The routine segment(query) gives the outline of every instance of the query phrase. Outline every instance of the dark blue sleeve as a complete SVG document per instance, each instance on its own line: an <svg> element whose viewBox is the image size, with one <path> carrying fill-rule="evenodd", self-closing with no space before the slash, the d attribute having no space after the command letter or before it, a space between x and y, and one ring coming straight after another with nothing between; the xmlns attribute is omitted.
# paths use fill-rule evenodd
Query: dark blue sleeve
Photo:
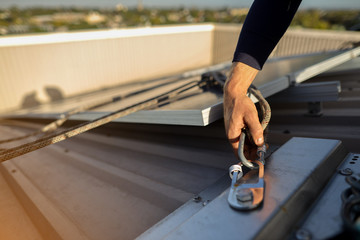
<svg viewBox="0 0 360 240"><path fill-rule="evenodd" d="M242 62L259 70L261 70L265 62L287 29L291 22L302 0L255 0L252 5L247 16L240 34L236 49L234 55L233 62Z"/></svg>

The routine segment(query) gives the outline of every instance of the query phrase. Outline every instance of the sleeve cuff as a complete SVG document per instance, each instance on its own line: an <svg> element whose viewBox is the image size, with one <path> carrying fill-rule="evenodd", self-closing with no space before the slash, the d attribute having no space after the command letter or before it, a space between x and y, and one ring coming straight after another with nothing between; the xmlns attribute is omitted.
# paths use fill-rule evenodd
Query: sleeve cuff
<svg viewBox="0 0 360 240"><path fill-rule="evenodd" d="M232 62L240 62L245 64L258 70L261 70L261 66L260 65L256 59L250 55L246 53L241 52L235 55Z"/></svg>

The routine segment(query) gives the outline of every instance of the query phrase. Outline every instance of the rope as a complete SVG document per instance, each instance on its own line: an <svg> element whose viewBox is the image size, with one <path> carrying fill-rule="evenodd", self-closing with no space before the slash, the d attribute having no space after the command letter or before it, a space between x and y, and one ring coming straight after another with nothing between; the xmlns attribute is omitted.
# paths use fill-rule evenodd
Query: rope
<svg viewBox="0 0 360 240"><path fill-rule="evenodd" d="M209 82L201 80L199 81L193 81L185 84L179 87L173 89L165 93L149 99L121 109L99 118L82 124L77 125L68 129L46 136L34 141L15 147L6 150L0 151L0 163L16 157L64 140L75 136L79 134L100 126L110 122L118 118L123 117L130 114L150 107L155 106L162 102L172 98L195 87L205 87Z"/></svg>
<svg viewBox="0 0 360 240"><path fill-rule="evenodd" d="M263 96L260 91L253 86L252 85L249 89L249 93L252 94L258 99L262 115L262 118L261 125L264 131L266 130L270 120L271 116L271 110L270 106ZM243 131L240 136L238 151L238 155L242 164L251 169L255 168L255 166L248 160L246 158L244 154L244 147L245 143L246 135L250 135L247 130ZM258 148L257 153L259 157L259 161L263 163L264 164L265 163L264 158L264 156L266 151L265 138L263 146L259 147Z"/></svg>
<svg viewBox="0 0 360 240"><path fill-rule="evenodd" d="M249 91L252 94L258 99L262 112L262 116L263 118L261 122L261 124L264 131L267 127L270 121L271 115L271 110L270 106L259 90L254 88L250 88Z"/></svg>

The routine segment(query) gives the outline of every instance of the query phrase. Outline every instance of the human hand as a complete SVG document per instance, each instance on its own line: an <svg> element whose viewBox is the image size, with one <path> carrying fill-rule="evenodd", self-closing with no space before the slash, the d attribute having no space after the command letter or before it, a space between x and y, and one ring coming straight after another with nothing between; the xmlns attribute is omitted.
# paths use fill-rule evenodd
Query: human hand
<svg viewBox="0 0 360 240"><path fill-rule="evenodd" d="M245 157L249 159L256 159L256 148L264 143L263 130L259 121L257 111L255 105L252 101L246 94L248 88L259 71L243 63L234 63L229 76L224 87L224 99L223 103L224 109L224 119L226 135L233 149L235 155L238 157L237 151L238 151L239 138L243 128L247 126L255 144L251 144L250 141L245 141L244 152Z"/></svg>

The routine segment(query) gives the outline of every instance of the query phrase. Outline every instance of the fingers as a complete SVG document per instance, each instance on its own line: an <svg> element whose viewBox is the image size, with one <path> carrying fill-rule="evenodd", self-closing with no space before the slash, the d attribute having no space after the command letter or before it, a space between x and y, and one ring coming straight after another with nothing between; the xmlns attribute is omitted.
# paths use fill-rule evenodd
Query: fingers
<svg viewBox="0 0 360 240"><path fill-rule="evenodd" d="M264 142L263 134L263 130L258 118L258 114L254 104L247 96L237 98L234 104L229 104L234 102L228 101L224 101L224 114L225 126L227 137L232 147L234 153L237 157L239 139L242 129L246 126L248 127L254 141L257 146L261 146Z"/></svg>
<svg viewBox="0 0 360 240"><path fill-rule="evenodd" d="M257 112L255 109L255 112L253 111L244 117L245 122L249 130L254 142L257 146L262 146L264 143L263 130L261 125L259 121Z"/></svg>
<svg viewBox="0 0 360 240"><path fill-rule="evenodd" d="M235 121L237 122L232 121L233 119L230 121L229 127L227 131L227 136L230 143L232 147L234 154L238 157L237 151L238 151L239 140L242 129L244 126L245 125L241 122L243 121Z"/></svg>
<svg viewBox="0 0 360 240"><path fill-rule="evenodd" d="M224 120L227 137L230 143L234 153L237 158L238 156L238 150L239 138L243 128L247 126L254 141L257 146L260 146L264 143L263 130L258 118L258 114L255 106L251 99L245 95L241 96L237 96L235 98L225 95L224 102Z"/></svg>

